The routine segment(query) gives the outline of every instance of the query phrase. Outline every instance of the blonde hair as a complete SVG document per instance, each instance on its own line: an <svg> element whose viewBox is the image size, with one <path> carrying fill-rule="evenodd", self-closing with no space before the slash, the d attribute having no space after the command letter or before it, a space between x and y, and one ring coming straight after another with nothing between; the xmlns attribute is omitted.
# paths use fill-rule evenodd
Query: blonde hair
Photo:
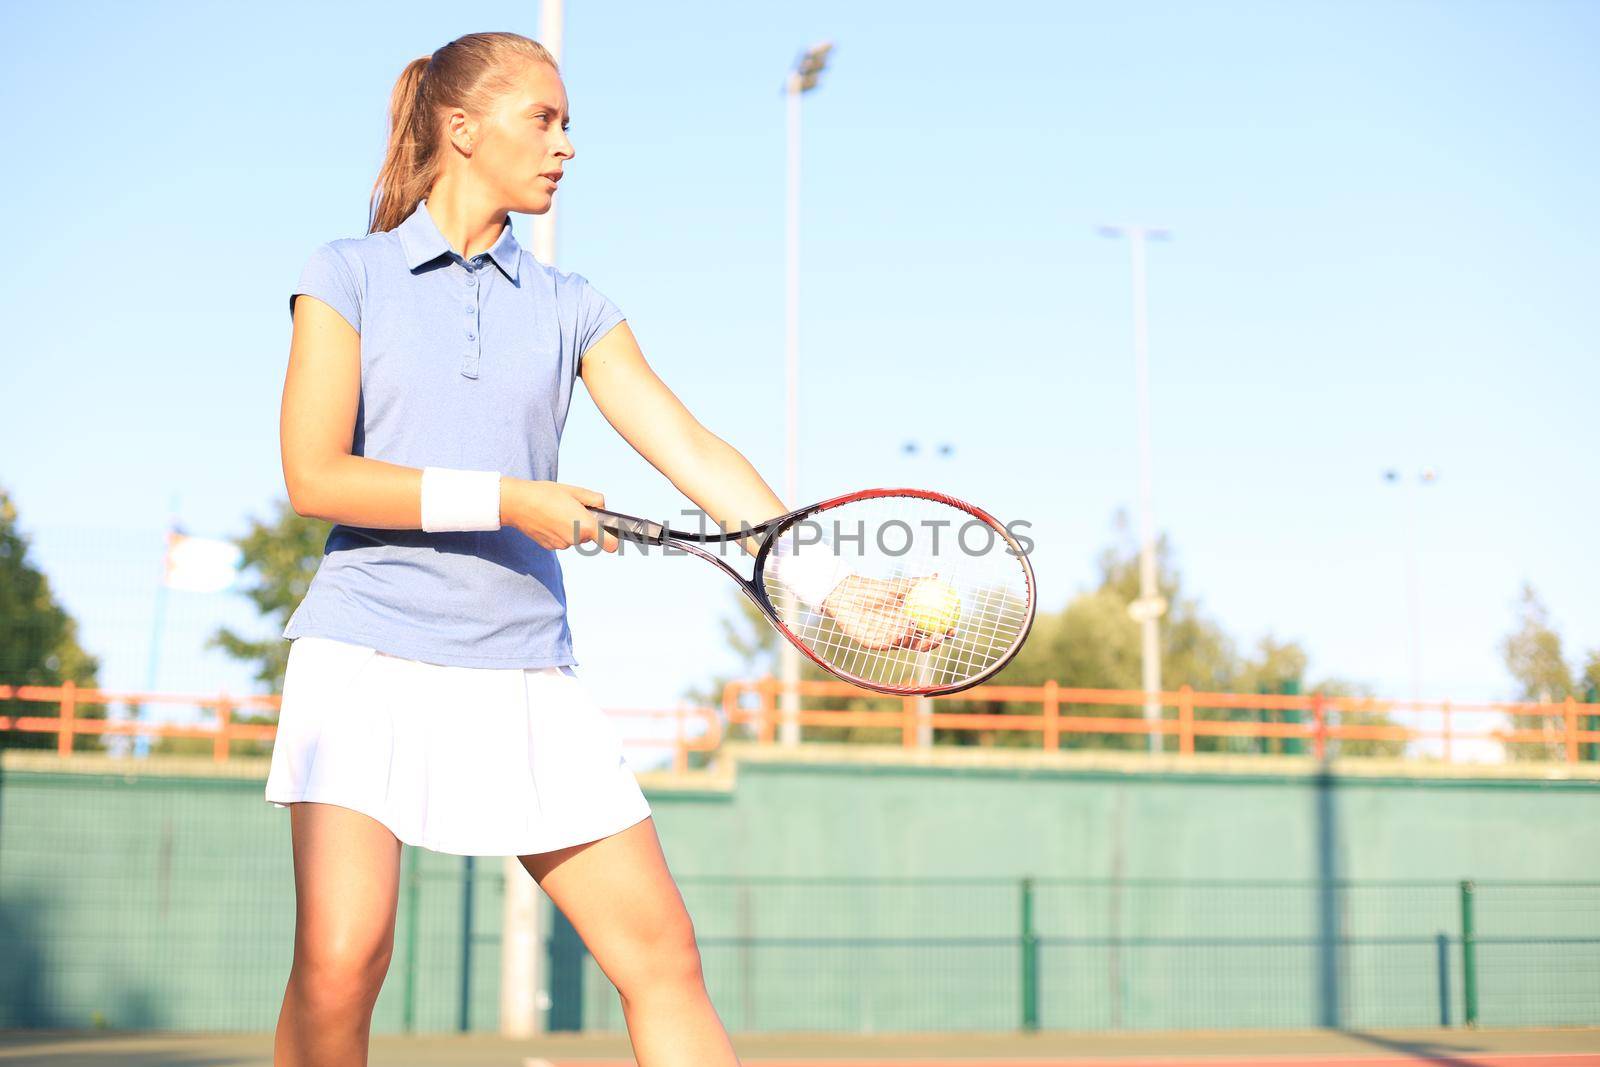
<svg viewBox="0 0 1600 1067"><path fill-rule="evenodd" d="M412 213L437 179L442 163L442 112L448 107L459 106L478 113L487 112L498 97L513 87L515 78L532 62L545 62L559 74L559 67L550 52L535 40L509 31L467 34L406 65L393 88L389 110L389 136L385 157L369 200L369 234L393 229Z"/></svg>

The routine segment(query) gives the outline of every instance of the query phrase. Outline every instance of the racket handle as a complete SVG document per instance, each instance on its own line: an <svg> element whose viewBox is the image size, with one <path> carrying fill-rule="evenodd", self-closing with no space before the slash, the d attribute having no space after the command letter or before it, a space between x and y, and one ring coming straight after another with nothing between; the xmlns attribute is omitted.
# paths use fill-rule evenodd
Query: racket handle
<svg viewBox="0 0 1600 1067"><path fill-rule="evenodd" d="M605 509L590 507L589 510L595 514L601 527L615 536L636 543L654 545L664 545L666 540L666 528L659 523L620 513L612 512Z"/></svg>

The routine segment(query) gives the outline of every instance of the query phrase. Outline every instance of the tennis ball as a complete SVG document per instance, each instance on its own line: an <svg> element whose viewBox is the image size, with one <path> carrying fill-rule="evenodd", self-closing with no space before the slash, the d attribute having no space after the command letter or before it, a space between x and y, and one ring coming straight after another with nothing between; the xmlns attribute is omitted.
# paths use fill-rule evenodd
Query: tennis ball
<svg viewBox="0 0 1600 1067"><path fill-rule="evenodd" d="M924 578L916 581L906 595L903 602L904 610L916 628L924 633L933 634L944 633L952 629L960 617L961 599L955 588L947 582L934 578Z"/></svg>

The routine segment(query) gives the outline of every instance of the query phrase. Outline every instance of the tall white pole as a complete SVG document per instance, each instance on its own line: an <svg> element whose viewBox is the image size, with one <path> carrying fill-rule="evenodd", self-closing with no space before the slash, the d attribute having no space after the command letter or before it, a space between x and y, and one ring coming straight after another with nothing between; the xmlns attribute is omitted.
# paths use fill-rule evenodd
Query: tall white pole
<svg viewBox="0 0 1600 1067"><path fill-rule="evenodd" d="M787 95L787 106L786 254L786 432L785 481L786 503L791 507L798 506L798 373L799 351L799 206L801 139L801 96L797 77L791 77L791 86Z"/></svg>
<svg viewBox="0 0 1600 1067"><path fill-rule="evenodd" d="M1148 747L1153 752L1163 749L1163 736L1155 725L1161 721L1161 681L1159 619L1168 606L1159 594L1155 556L1155 522L1153 516L1151 417L1149 396L1148 345L1145 252L1146 239L1165 240L1170 234L1164 229L1137 225L1100 227L1100 233L1106 237L1128 236L1130 245L1133 298L1139 456L1140 597L1129 606L1130 615L1141 625L1142 687L1145 699L1144 717L1149 728Z"/></svg>
<svg viewBox="0 0 1600 1067"><path fill-rule="evenodd" d="M785 501L785 507L794 508L800 505L798 485L798 374L799 352L799 208L801 96L816 87L833 45L825 41L810 48L789 72L783 87L786 98L787 146L786 209ZM781 717L779 739L786 747L800 744L800 652L787 642L781 642L779 656ZM791 598L779 607L786 615L798 610Z"/></svg>
<svg viewBox="0 0 1600 1067"><path fill-rule="evenodd" d="M1391 483L1402 482L1403 504L1405 515L1405 543L1403 547L1405 568L1408 668L1413 724L1420 727L1422 718L1421 703L1423 664L1423 643L1418 534L1419 494L1422 488L1435 482L1439 471L1429 466L1423 469L1413 478L1404 476L1399 470L1391 469L1385 472L1385 479Z"/></svg>
<svg viewBox="0 0 1600 1067"><path fill-rule="evenodd" d="M932 698L925 696L919 696L914 699L914 717L917 724L916 733L916 747L924 749L933 748L934 730L932 718L934 708ZM917 658L915 666L916 678L919 683L925 683L931 680L935 653L921 653ZM952 452L954 447L946 443L938 446L933 453L937 456L948 457ZM915 442L907 442L904 448L906 455L914 454L919 450ZM919 478L911 480L911 484L921 481L931 485L932 479Z"/></svg>
<svg viewBox="0 0 1600 1067"><path fill-rule="evenodd" d="M1405 485L1406 534L1405 552L1408 619L1410 691L1414 717L1421 718L1422 667L1421 663L1422 649L1420 613L1420 584L1418 571L1417 518L1419 482L1408 478Z"/></svg>
<svg viewBox="0 0 1600 1067"><path fill-rule="evenodd" d="M798 74L790 74L786 96L787 131L786 220L786 331L785 384L785 507L798 507L798 441L799 283L799 211L801 80ZM801 664L799 651L788 642L780 642L781 718L780 742L788 747L800 742L800 710L799 685Z"/></svg>
<svg viewBox="0 0 1600 1067"><path fill-rule="evenodd" d="M564 0L543 0L540 4L540 19L538 40L560 65L562 56L564 17ZM532 238L531 249L536 259L548 265L554 265L556 257L556 226L558 199L552 196L551 206L545 214L533 216L531 224Z"/></svg>
<svg viewBox="0 0 1600 1067"><path fill-rule="evenodd" d="M1145 230L1136 226L1129 231L1132 262L1139 443L1140 536L1141 540L1140 566L1141 632L1142 680L1145 697L1144 716L1149 725L1161 719L1161 674L1158 617L1154 607L1158 593L1155 565L1152 472L1151 418L1149 400L1148 340L1144 244ZM1158 752L1162 746L1163 736L1153 729L1149 735L1149 750Z"/></svg>
<svg viewBox="0 0 1600 1067"><path fill-rule="evenodd" d="M547 1012L552 1003L546 964L545 933L553 905L542 899L544 894L516 856L503 859L502 939L500 994L500 1032L505 1037L522 1038L546 1032ZM541 0L538 39L560 65L563 45L564 0ZM557 200L553 197L548 211L531 219L532 254L543 264L555 265Z"/></svg>

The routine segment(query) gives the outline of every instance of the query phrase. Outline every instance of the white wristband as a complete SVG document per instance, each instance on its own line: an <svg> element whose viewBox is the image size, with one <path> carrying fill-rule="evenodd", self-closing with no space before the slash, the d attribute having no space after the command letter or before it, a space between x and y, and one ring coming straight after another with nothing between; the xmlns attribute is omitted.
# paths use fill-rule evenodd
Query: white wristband
<svg viewBox="0 0 1600 1067"><path fill-rule="evenodd" d="M435 467L423 467L421 488L421 514L422 530L429 532L496 530L500 528L500 472L464 470Z"/></svg>
<svg viewBox="0 0 1600 1067"><path fill-rule="evenodd" d="M790 593L818 610L826 598L852 571L826 541L807 545L805 552L798 552L792 539L781 536L772 553L776 567L775 577Z"/></svg>

